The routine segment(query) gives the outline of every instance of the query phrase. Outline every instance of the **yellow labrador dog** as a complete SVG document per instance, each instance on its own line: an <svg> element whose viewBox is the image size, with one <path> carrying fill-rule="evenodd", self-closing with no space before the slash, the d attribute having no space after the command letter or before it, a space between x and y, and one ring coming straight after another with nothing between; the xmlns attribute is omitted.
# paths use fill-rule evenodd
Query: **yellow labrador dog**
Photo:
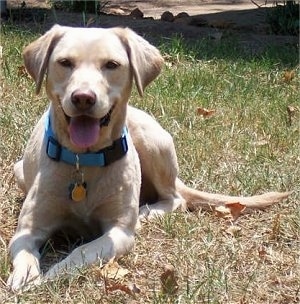
<svg viewBox="0 0 300 304"><path fill-rule="evenodd" d="M178 208L205 207L220 205L237 200L250 208L262 208L287 197L289 193L268 193L263 195L243 198L207 193L188 188L177 177L177 160L174 146L171 136L151 117L145 113L128 105L133 81L141 95L148 84L158 76L163 64L163 59L158 50L130 29L116 28L109 29L64 27L56 25L44 35L26 47L23 53L26 69L35 81L38 94L46 75L46 92L51 104L35 127L27 145L23 159L15 165L15 173L18 184L27 195L19 217L17 230L10 243L10 249L13 265L13 271L8 280L8 286L13 290L20 290L28 283L37 283L42 279L51 279L64 272L72 272L80 267L102 260L106 261L127 253L133 247L135 230L140 217L151 217L173 211ZM61 229L68 229L71 233L86 237L89 241L72 252L42 276L40 269L40 256L39 249L54 232Z"/></svg>

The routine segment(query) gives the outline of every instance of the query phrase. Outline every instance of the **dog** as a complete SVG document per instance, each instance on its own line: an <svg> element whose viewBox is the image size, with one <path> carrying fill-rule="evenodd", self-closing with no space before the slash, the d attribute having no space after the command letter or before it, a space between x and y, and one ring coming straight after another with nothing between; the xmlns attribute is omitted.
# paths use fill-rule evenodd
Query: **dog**
<svg viewBox="0 0 300 304"><path fill-rule="evenodd" d="M135 231L141 218L151 218L179 209L209 208L235 201L244 204L246 208L264 208L287 197L289 193L273 192L251 197L234 197L203 192L189 188L178 177L177 157L172 137L149 114L127 105L134 82L140 95L144 93L145 88L160 74L164 60L157 48L129 28L75 28L56 25L25 48L23 54L26 69L36 83L36 93L40 92L44 79L46 91L50 105L35 127L29 140L22 160L15 164L14 171L17 182L26 195L18 221L16 232L9 245L13 268L6 285L13 291L21 290L28 284L37 284L44 280L53 279L63 273L71 273L80 267L122 256L133 248ZM86 238L88 242L76 248L64 259L51 267L45 274L41 274L39 249L52 234L61 229Z"/></svg>

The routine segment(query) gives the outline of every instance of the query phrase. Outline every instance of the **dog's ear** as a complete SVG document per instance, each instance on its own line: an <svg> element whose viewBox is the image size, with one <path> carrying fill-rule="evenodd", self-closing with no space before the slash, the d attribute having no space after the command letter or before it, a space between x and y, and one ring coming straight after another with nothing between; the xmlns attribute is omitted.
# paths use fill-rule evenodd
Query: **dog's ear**
<svg viewBox="0 0 300 304"><path fill-rule="evenodd" d="M36 93L38 94L40 91L44 76L46 72L50 56L55 46L64 33L64 28L58 25L55 25L48 31L42 36L24 48L23 55L24 62L26 69L31 76L34 80L36 84Z"/></svg>
<svg viewBox="0 0 300 304"><path fill-rule="evenodd" d="M138 35L133 31L127 28L123 29L119 28L114 29L126 47L134 78L139 93L142 97L145 87L158 76L162 68L164 61L158 49L145 40L145 39Z"/></svg>

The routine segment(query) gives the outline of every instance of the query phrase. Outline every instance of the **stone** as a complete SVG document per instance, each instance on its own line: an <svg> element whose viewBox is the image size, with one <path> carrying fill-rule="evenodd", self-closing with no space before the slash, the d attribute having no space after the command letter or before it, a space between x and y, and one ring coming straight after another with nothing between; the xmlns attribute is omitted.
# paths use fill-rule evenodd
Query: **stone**
<svg viewBox="0 0 300 304"><path fill-rule="evenodd" d="M135 8L132 12L131 10L130 16L134 18L135 19L142 19L144 16L143 12L138 8Z"/></svg>
<svg viewBox="0 0 300 304"><path fill-rule="evenodd" d="M169 22L173 22L174 20L175 19L173 14L169 11L165 11L161 16L161 20L164 21Z"/></svg>

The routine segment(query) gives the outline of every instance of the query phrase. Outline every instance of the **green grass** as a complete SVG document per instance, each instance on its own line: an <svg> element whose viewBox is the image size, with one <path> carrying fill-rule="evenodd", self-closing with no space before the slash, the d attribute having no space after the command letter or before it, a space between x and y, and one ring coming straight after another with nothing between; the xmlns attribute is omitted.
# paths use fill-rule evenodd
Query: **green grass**
<svg viewBox="0 0 300 304"><path fill-rule="evenodd" d="M3 48L3 56L1 60L1 86L2 94L0 104L1 117L0 166L2 193L0 204L0 303L7 303L235 303L298 303L300 296L299 262L300 230L299 187L300 183L299 108L299 79L298 50L290 46L267 49L259 55L254 56L240 49L235 40L227 39L217 42L204 40L191 47L185 45L178 38L160 46L167 63L161 75L146 91L144 98L140 100L135 89L130 103L148 111L174 136L180 167L180 175L189 185L208 191L236 194L251 194L274 190L294 190L289 200L264 212L254 212L240 218L236 224L241 229L233 236L227 233L228 223L208 212L180 213L171 214L152 223L147 223L137 235L135 248L130 254L120 260L119 264L130 271L120 282L103 278L97 265L82 271L81 275L69 279L63 278L16 296L6 291L5 283L10 271L7 246L16 226L17 216L21 206L22 197L13 180L12 165L21 155L34 124L47 106L45 94L35 96L33 81L22 72L21 52L23 47L38 36L19 28L3 25L1 44ZM174 266L178 291L174 294L163 293L160 278L165 266L170 264ZM123 291L108 291L107 286L125 286L135 285L141 290L133 296ZM217 110L214 115L206 119L196 114L197 107ZM295 69L295 77L289 81L284 80L284 72ZM293 106L296 110L288 124L287 106Z"/></svg>

